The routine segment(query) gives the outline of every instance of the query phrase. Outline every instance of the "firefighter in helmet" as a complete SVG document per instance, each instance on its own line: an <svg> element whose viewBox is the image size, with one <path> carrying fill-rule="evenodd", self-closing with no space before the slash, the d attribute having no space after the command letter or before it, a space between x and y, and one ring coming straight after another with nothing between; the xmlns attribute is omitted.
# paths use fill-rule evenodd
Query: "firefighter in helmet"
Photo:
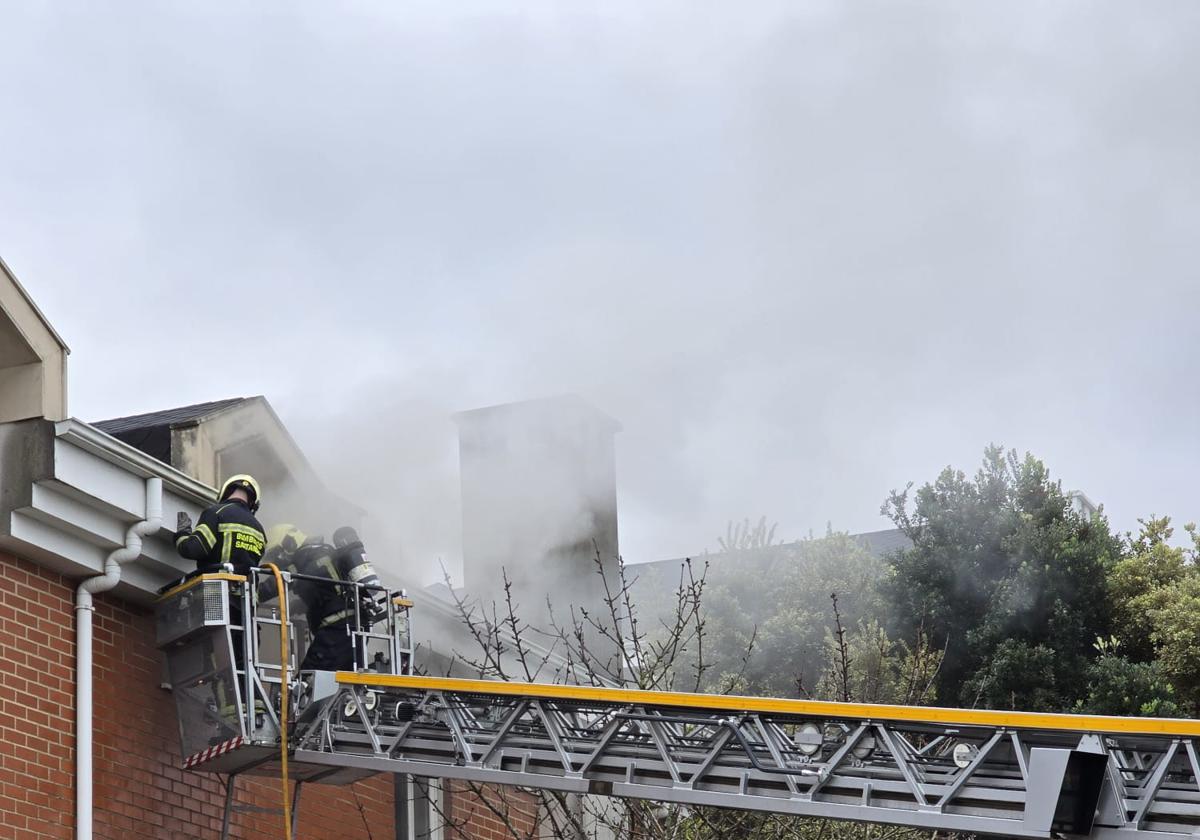
<svg viewBox="0 0 1200 840"><path fill-rule="evenodd" d="M242 474L229 477L222 486L217 503L205 509L194 529L186 514L180 514L179 529L175 534L175 546L182 557L196 561L198 572L209 573L220 571L225 564L230 564L236 574L248 575L250 568L258 565L265 551L266 539L263 528L254 515L258 509L261 495L258 483L251 475Z"/></svg>
<svg viewBox="0 0 1200 840"><path fill-rule="evenodd" d="M263 529L254 514L258 510L261 494L257 481L248 474L230 476L221 487L217 502L204 510L194 528L187 513L179 513L175 542L178 553L186 559L195 561L198 574L217 573L227 566L240 575L249 576L251 568L258 565L265 551L266 539ZM246 658L241 591L231 588L229 606L233 667L236 672L243 673ZM236 718L237 707L233 704L239 690L227 683L231 678L222 674L220 660L214 651L210 662L214 670L213 689L220 716L227 722Z"/></svg>
<svg viewBox="0 0 1200 840"><path fill-rule="evenodd" d="M264 562L274 562L281 570L304 576L293 580L290 590L302 603L312 637L300 670L351 670L356 666L352 629L367 629L387 611L377 599L379 593L367 587L380 587L380 581L366 557L361 541L353 528L345 527L336 530L332 546L319 537L308 537L292 524L281 524L270 528ZM266 577L260 585L259 599L276 596L274 579Z"/></svg>

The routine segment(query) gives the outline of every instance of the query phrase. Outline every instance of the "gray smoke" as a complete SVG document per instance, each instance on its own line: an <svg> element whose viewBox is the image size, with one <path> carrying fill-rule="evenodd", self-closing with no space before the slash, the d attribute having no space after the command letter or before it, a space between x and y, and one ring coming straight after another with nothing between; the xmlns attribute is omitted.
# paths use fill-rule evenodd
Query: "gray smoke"
<svg viewBox="0 0 1200 840"><path fill-rule="evenodd" d="M945 463L970 466L992 439L1042 456L1066 484L1104 503L1121 528L1152 509L1190 516L1197 461L1194 440L1197 279L1192 254L1200 227L1200 96L1200 6L1173 2L969 4L948 1L718 5L621 3L565 9L556 4L271 4L242 8L30 6L6 10L0 69L0 250L72 346L72 413L96 418L238 394L266 393L333 487L369 510L379 549L426 575L437 557L457 565L457 474L452 411L569 391L583 395L624 423L617 442L623 550L632 561L697 553L733 518L768 516L785 540L832 524L855 532L887 526L875 513L887 489L934 476Z"/></svg>

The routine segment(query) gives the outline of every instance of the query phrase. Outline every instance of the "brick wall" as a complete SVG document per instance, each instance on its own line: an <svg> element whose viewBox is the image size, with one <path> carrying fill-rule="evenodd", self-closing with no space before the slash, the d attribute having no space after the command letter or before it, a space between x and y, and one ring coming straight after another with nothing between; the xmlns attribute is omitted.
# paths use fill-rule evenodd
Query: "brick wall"
<svg viewBox="0 0 1200 840"><path fill-rule="evenodd" d="M99 840L142 840L150 838L218 838L223 806L223 789L218 776L181 771L173 698L158 686L162 674L149 611L101 594L97 599L94 620L94 709L95 837ZM0 554L0 798L0 840L73 837L74 807L74 583L25 560ZM392 778L381 776L346 787L309 786L303 790L297 838L393 840ZM232 837L253 838L282 836L279 815L235 814ZM278 780L255 779L238 782L239 802L261 807L277 807L281 799Z"/></svg>
<svg viewBox="0 0 1200 840"><path fill-rule="evenodd" d="M534 795L517 788L484 786L476 793L465 782L449 782L446 788L447 825L445 833L447 840L531 840L537 837L537 800Z"/></svg>
<svg viewBox="0 0 1200 840"><path fill-rule="evenodd" d="M0 555L0 668L4 669L0 690L0 838L72 838L73 808L73 637L70 611L63 606L72 604L73 592L59 576L43 573L38 567Z"/></svg>

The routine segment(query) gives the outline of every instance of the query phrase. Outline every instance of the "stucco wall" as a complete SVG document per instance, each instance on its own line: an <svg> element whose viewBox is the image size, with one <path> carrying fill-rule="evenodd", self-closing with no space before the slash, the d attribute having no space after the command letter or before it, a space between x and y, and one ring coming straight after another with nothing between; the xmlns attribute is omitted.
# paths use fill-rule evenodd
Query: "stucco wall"
<svg viewBox="0 0 1200 840"><path fill-rule="evenodd" d="M64 419L67 412L67 349L10 272L0 259L0 423L36 417L58 420Z"/></svg>

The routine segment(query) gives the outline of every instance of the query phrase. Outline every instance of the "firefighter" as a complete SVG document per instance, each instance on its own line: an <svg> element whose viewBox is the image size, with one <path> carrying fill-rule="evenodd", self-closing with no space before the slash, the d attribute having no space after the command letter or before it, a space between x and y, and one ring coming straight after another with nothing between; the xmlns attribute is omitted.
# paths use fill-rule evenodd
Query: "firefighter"
<svg viewBox="0 0 1200 840"><path fill-rule="evenodd" d="M261 492L257 482L251 475L242 474L229 477L221 487L217 502L204 510L194 528L186 513L180 513L175 539L176 550L183 558L195 561L198 574L219 572L228 565L235 573L249 577L250 569L259 563L265 550L266 540L262 527L254 515L259 507ZM244 673L246 656L243 623L244 619L240 591L231 586L229 606L230 633L234 673ZM239 689L226 685L228 677L220 675L222 658L214 651L211 657L211 665L218 674L213 680L214 697L221 717L227 722L235 721L237 708L234 701Z"/></svg>
<svg viewBox="0 0 1200 840"><path fill-rule="evenodd" d="M363 588L380 586L379 579L368 561L360 539L353 528L343 527L334 532L334 545L326 544L321 537L307 537L292 524L282 524L270 528L265 561L276 563L281 570L304 576L293 581L292 592L302 602L312 637L300 670L351 670L356 666L352 629L367 629L386 612L372 589ZM274 580L268 578L260 585L259 598L264 599L276 596Z"/></svg>
<svg viewBox="0 0 1200 840"><path fill-rule="evenodd" d="M181 512L175 538L176 551L183 557L195 561L200 574L219 572L227 563L235 573L248 576L251 568L259 563L265 550L266 539L261 525L254 515L259 507L261 493L257 482L251 475L242 474L229 477L221 487L217 502L204 510L194 528L189 517ZM230 603L230 624L242 625L241 599L233 596ZM243 654L240 632L235 631L234 653L238 669L242 668Z"/></svg>
<svg viewBox="0 0 1200 840"><path fill-rule="evenodd" d="M230 564L235 573L245 575L262 560L266 544L264 530L254 515L258 511L261 493L258 484L252 476L243 474L230 477L222 486L217 503L205 509L194 529L186 514L181 514L178 530L175 535L175 546L182 557L195 561L200 574L220 571L225 564Z"/></svg>

